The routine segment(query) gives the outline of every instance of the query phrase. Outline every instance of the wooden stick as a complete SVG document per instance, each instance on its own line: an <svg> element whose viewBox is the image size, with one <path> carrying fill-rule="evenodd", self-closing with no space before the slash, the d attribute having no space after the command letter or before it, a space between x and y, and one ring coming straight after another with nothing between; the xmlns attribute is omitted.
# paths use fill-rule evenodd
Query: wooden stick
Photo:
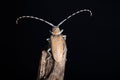
<svg viewBox="0 0 120 80"><path fill-rule="evenodd" d="M43 49L42 54L39 67L38 71L38 75L37 80L64 80L64 74L65 68L66 58L66 54L64 54L62 58L63 58L61 62L57 62L52 58L54 57L52 57L47 60L46 60L48 56L48 53L44 50Z"/></svg>

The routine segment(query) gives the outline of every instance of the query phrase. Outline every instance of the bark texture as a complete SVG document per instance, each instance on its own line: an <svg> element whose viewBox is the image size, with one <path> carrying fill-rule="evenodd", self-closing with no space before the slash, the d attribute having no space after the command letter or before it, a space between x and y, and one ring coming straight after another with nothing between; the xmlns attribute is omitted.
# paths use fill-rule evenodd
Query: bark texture
<svg viewBox="0 0 120 80"><path fill-rule="evenodd" d="M62 58L61 62L56 62L52 56L48 59L49 55L44 49L42 52L42 54L39 67L38 71L38 75L37 80L64 80L65 65L66 61L66 53L64 53L63 57L60 58Z"/></svg>

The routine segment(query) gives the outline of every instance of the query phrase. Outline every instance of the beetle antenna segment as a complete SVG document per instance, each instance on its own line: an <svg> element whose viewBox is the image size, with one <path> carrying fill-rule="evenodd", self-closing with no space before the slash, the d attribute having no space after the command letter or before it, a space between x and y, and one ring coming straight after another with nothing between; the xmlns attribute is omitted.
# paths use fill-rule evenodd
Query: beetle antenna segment
<svg viewBox="0 0 120 80"><path fill-rule="evenodd" d="M36 17L32 16L20 16L22 17L18 17L16 21L16 24L18 24L18 21L21 19L26 18L30 18L34 19L39 20L48 24L53 27L55 27L53 24L41 18Z"/></svg>
<svg viewBox="0 0 120 80"><path fill-rule="evenodd" d="M57 26L59 26L65 22L67 20L73 16L75 16L75 15L80 13L86 11L90 13L90 16L92 16L92 12L88 9L85 9L78 11L69 16L59 23Z"/></svg>

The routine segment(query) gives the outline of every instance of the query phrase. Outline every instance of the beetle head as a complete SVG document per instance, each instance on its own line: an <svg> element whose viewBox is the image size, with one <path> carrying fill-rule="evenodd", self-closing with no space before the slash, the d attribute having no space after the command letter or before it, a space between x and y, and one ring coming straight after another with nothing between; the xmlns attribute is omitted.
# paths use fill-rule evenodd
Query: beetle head
<svg viewBox="0 0 120 80"><path fill-rule="evenodd" d="M61 29L57 26L55 27L53 27L52 32L53 35L60 35L63 31L64 30L59 30Z"/></svg>

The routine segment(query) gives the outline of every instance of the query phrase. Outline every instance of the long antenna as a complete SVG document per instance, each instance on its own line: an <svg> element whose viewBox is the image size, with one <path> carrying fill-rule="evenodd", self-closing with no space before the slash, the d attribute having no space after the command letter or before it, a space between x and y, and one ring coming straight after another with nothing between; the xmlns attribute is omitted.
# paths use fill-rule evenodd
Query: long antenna
<svg viewBox="0 0 120 80"><path fill-rule="evenodd" d="M61 25L67 20L73 16L75 16L75 15L80 13L86 11L90 13L90 16L92 16L92 12L88 9L85 9L78 11L69 16L60 22L57 26L60 26Z"/></svg>
<svg viewBox="0 0 120 80"><path fill-rule="evenodd" d="M63 20L56 26L49 22L41 18L36 17L32 16L22 16L17 18L16 23L17 24L19 23L17 22L21 19L26 18L30 18L34 19L39 20L48 24L53 27L58 27L64 23L66 21L77 14L82 13L80 12L85 12L86 11L90 13L90 16L92 16L92 12L88 9L84 9L79 11L78 11L69 16Z"/></svg>
<svg viewBox="0 0 120 80"><path fill-rule="evenodd" d="M16 24L18 24L18 21L21 19L26 18L30 18L34 19L39 20L48 24L53 27L55 27L53 24L41 18L36 17L32 16L20 16L22 17L18 17L16 21Z"/></svg>

